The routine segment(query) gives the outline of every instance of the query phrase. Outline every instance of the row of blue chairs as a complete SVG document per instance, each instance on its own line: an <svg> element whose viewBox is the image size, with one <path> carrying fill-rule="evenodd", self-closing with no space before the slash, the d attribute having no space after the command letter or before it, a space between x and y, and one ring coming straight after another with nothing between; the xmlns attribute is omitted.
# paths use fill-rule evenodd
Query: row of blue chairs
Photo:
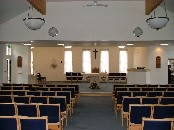
<svg viewBox="0 0 174 130"><path fill-rule="evenodd" d="M21 117L15 116L0 116L0 129L3 130L33 130L31 129L36 130L48 130L48 118L46 117L25 117L19 116Z"/></svg>
<svg viewBox="0 0 174 130"><path fill-rule="evenodd" d="M149 97L174 97L174 91L166 92L159 91L145 92L130 91L118 91L116 95L114 97L114 101L118 102L117 103L117 104L121 104L123 99L123 96L134 97L146 96Z"/></svg>
<svg viewBox="0 0 174 130"><path fill-rule="evenodd" d="M145 118L163 119L169 118L174 119L174 105L155 105L157 104L152 105L148 104L150 105L142 105L132 104L128 107L130 107L127 120L127 123L129 130L134 130L135 125L136 127L140 127L141 129L142 125L142 119ZM159 130L157 129L156 129L154 130ZM153 126L152 129L153 130Z"/></svg>
<svg viewBox="0 0 174 130"><path fill-rule="evenodd" d="M57 96L56 95L55 91L71 91L71 95L72 99L73 99L78 102L80 101L80 93L75 90L75 87L61 87L57 88L42 88L42 90L37 90L33 91L27 90L0 90L0 95L21 95L19 96L29 95L44 96L55 96L53 95Z"/></svg>
<svg viewBox="0 0 174 130"><path fill-rule="evenodd" d="M174 87L174 84L114 84L113 86L113 90L115 87Z"/></svg>
<svg viewBox="0 0 174 130"><path fill-rule="evenodd" d="M131 104L136 105L134 104L140 105L144 105L148 104L153 105L151 104L155 105L153 104L158 105L167 105L169 104L174 106L174 97L168 98L170 97L160 98L161 99L156 98L140 97L124 97L123 100L121 111L121 116L122 122L123 124L123 119L128 117L129 113L129 111L130 107L129 107ZM174 110L173 113L171 113L174 117Z"/></svg>
<svg viewBox="0 0 174 130"><path fill-rule="evenodd" d="M48 103L53 104L59 103L61 104L62 112L63 110L64 112L67 105L67 108L70 113L70 116L72 112L73 114L73 101L72 103L71 98L70 96L71 92L56 92L59 93L59 96L31 96L33 95L27 96L18 96L4 95L0 95L0 103L13 103L13 102L17 103L21 103L30 104L35 103L50 104Z"/></svg>
<svg viewBox="0 0 174 130"><path fill-rule="evenodd" d="M115 111L117 116L117 111L121 109L125 110L123 111L128 111L129 107L129 104L174 104L174 97L145 97L147 96L139 97L133 97L123 96L122 98L124 99L120 102L117 102L116 100L115 105Z"/></svg>
<svg viewBox="0 0 174 130"><path fill-rule="evenodd" d="M40 117L47 116L48 118L48 125L51 125L49 126L55 125L59 128L63 127L62 124L63 119L61 117L60 108L60 104L23 104L7 103L1 103L0 106L0 117L3 116L21 116L36 117Z"/></svg>

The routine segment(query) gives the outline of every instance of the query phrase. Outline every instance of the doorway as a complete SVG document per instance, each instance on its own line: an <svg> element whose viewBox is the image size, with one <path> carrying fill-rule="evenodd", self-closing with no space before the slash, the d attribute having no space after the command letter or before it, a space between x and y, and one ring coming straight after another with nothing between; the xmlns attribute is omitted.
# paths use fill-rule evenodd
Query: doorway
<svg viewBox="0 0 174 130"><path fill-rule="evenodd" d="M174 82L174 59L168 59L168 84L173 84Z"/></svg>

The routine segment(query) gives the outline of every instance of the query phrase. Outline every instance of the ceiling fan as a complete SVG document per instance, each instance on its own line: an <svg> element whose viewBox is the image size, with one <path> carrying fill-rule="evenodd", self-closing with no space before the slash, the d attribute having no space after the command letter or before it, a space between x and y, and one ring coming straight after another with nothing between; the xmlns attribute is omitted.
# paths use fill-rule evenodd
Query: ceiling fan
<svg viewBox="0 0 174 130"><path fill-rule="evenodd" d="M100 6L107 7L109 5L104 4L100 4L96 2L98 1L94 0L95 1L91 4L85 5L82 7L89 6Z"/></svg>

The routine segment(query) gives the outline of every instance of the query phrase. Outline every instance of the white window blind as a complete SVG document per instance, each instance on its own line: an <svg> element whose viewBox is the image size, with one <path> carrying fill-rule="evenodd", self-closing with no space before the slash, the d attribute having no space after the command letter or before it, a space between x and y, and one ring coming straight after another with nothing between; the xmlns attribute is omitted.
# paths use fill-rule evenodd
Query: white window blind
<svg viewBox="0 0 174 130"><path fill-rule="evenodd" d="M127 51L125 50L120 50L119 53L119 72L122 73L127 73L128 59L127 55Z"/></svg>
<svg viewBox="0 0 174 130"><path fill-rule="evenodd" d="M64 57L64 73L69 72L73 72L72 65L72 51L70 50L65 50Z"/></svg>
<svg viewBox="0 0 174 130"><path fill-rule="evenodd" d="M91 73L91 54L90 50L83 50L83 54L81 55L83 55L82 60L83 64L82 62L83 68L83 72L87 73Z"/></svg>
<svg viewBox="0 0 174 130"><path fill-rule="evenodd" d="M109 51L107 50L101 50L100 61L100 72L105 72L109 73Z"/></svg>

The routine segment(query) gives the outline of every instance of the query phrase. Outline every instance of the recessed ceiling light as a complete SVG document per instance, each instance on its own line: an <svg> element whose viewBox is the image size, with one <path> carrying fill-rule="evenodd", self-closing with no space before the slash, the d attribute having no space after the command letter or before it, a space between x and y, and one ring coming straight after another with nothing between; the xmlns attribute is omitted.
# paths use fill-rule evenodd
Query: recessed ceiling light
<svg viewBox="0 0 174 130"><path fill-rule="evenodd" d="M170 45L166 43L162 43L164 44L159 44L165 46Z"/></svg>
<svg viewBox="0 0 174 130"><path fill-rule="evenodd" d="M33 44L22 44L26 46L31 46Z"/></svg>
<svg viewBox="0 0 174 130"><path fill-rule="evenodd" d="M30 41L33 42L35 41Z"/></svg>
<svg viewBox="0 0 174 130"><path fill-rule="evenodd" d="M135 44L130 44L132 43L126 45L131 46Z"/></svg>
<svg viewBox="0 0 174 130"><path fill-rule="evenodd" d="M56 45L63 46L64 46L64 44L58 44Z"/></svg>
<svg viewBox="0 0 174 130"><path fill-rule="evenodd" d="M65 46L65 48L72 48L72 46Z"/></svg>
<svg viewBox="0 0 174 130"><path fill-rule="evenodd" d="M125 48L125 46L118 46L118 48Z"/></svg>

